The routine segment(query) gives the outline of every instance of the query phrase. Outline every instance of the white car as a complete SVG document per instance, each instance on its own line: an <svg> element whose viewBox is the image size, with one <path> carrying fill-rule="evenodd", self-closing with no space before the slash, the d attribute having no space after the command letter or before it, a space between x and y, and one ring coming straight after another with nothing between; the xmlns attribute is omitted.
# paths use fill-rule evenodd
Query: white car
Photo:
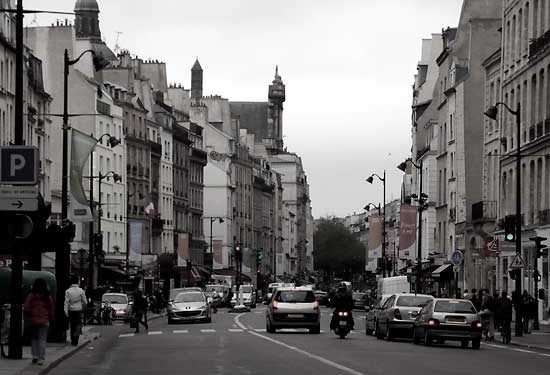
<svg viewBox="0 0 550 375"><path fill-rule="evenodd" d="M319 304L312 289L301 287L295 288L279 287L274 293L273 297L268 306L266 313L266 329L268 333L275 333L277 329L288 328L308 328L310 333L320 334L320 313Z"/></svg>
<svg viewBox="0 0 550 375"><path fill-rule="evenodd" d="M242 296L243 300L239 302L242 303L241 304L251 308L256 308L256 293L254 289L253 285L241 285L239 292ZM237 303L237 295L236 286L232 287L233 296L230 302L231 307L234 307Z"/></svg>
<svg viewBox="0 0 550 375"><path fill-rule="evenodd" d="M192 321L202 321L207 323L211 323L211 310L210 301L202 291L189 291L180 293L174 297L173 301L170 301L168 305L168 324L171 324L175 322Z"/></svg>
<svg viewBox="0 0 550 375"><path fill-rule="evenodd" d="M127 295L122 293L105 293L102 297L102 303L108 303L113 310L114 310L113 319L118 319L127 321L130 317L132 312L131 305L129 299Z"/></svg>

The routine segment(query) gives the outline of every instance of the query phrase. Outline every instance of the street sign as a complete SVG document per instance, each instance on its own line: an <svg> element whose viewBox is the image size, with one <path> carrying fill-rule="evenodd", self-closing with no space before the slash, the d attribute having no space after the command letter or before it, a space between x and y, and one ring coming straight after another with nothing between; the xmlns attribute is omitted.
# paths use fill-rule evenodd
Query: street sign
<svg viewBox="0 0 550 375"><path fill-rule="evenodd" d="M516 254L509 266L509 269L519 269L526 268L527 265L523 259L520 254Z"/></svg>
<svg viewBox="0 0 550 375"><path fill-rule="evenodd" d="M459 250L455 250L452 254L451 259L451 263L455 266L459 266L462 264L464 256L463 255L462 251Z"/></svg>
<svg viewBox="0 0 550 375"><path fill-rule="evenodd" d="M4 146L0 148L0 184L11 185L36 185L38 182L39 153L37 148L32 146Z"/></svg>
<svg viewBox="0 0 550 375"><path fill-rule="evenodd" d="M39 194L38 186L4 186L0 185L0 199L18 198L34 198L34 199L38 198Z"/></svg>
<svg viewBox="0 0 550 375"><path fill-rule="evenodd" d="M39 203L37 198L32 199L30 198L0 198L0 211L25 212L39 211L38 210Z"/></svg>
<svg viewBox="0 0 550 375"><path fill-rule="evenodd" d="M498 255L499 251L499 243L498 239L494 239L491 241L487 242L487 251L488 251L490 255Z"/></svg>
<svg viewBox="0 0 550 375"><path fill-rule="evenodd" d="M32 220L29 216L21 214L16 214L13 219L8 225L8 233L13 237L19 239L26 239L32 234L34 226Z"/></svg>

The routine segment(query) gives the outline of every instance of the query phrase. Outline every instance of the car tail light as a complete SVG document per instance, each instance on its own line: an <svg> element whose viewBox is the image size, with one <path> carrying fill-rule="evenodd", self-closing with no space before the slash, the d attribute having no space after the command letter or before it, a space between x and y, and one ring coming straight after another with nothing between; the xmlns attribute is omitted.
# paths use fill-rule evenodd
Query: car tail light
<svg viewBox="0 0 550 375"><path fill-rule="evenodd" d="M478 321L472 323L472 327L477 328L482 328L482 323Z"/></svg>
<svg viewBox="0 0 550 375"><path fill-rule="evenodd" d="M428 325L433 326L439 325L439 321L436 319L431 319L428 321Z"/></svg>
<svg viewBox="0 0 550 375"><path fill-rule="evenodd" d="M319 302L317 301L315 301L313 305L313 309L316 310L320 309L319 308Z"/></svg>
<svg viewBox="0 0 550 375"><path fill-rule="evenodd" d="M273 301L272 304L272 308L273 310L277 310L278 309L277 304L279 304L275 301Z"/></svg>
<svg viewBox="0 0 550 375"><path fill-rule="evenodd" d="M395 319L397 319L402 320L402 316L400 311L401 310L397 309L395 310L394 311L394 315Z"/></svg>

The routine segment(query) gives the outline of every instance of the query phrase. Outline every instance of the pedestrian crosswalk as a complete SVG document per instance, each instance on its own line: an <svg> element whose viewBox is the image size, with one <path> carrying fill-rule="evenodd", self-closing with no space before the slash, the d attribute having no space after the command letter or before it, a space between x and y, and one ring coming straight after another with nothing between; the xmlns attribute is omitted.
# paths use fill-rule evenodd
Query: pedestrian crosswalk
<svg viewBox="0 0 550 375"><path fill-rule="evenodd" d="M181 335L201 333L199 334L225 333L223 332L232 333L241 333L250 332L265 333L267 329L263 328L249 328L245 329L241 328L230 328L228 329L198 329L194 330L186 329L177 329L166 331L160 331L160 330L144 332L143 334L137 333L125 333L119 334L118 338L128 338L136 336L156 336L168 334ZM290 333L294 332L301 333L306 333L309 331L306 329L281 329L277 332L284 333ZM321 330L320 333L324 333L327 331ZM353 334L358 333L355 331L350 332Z"/></svg>

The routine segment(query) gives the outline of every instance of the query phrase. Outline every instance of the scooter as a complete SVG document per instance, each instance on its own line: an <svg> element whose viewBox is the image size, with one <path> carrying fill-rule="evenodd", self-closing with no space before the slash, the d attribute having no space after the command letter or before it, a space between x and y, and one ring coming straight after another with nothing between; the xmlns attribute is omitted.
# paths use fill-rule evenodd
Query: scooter
<svg viewBox="0 0 550 375"><path fill-rule="evenodd" d="M345 339L346 335L349 334L352 328L351 325L351 312L347 311L335 311L334 314L337 314L334 330L335 334L339 336L341 339Z"/></svg>

